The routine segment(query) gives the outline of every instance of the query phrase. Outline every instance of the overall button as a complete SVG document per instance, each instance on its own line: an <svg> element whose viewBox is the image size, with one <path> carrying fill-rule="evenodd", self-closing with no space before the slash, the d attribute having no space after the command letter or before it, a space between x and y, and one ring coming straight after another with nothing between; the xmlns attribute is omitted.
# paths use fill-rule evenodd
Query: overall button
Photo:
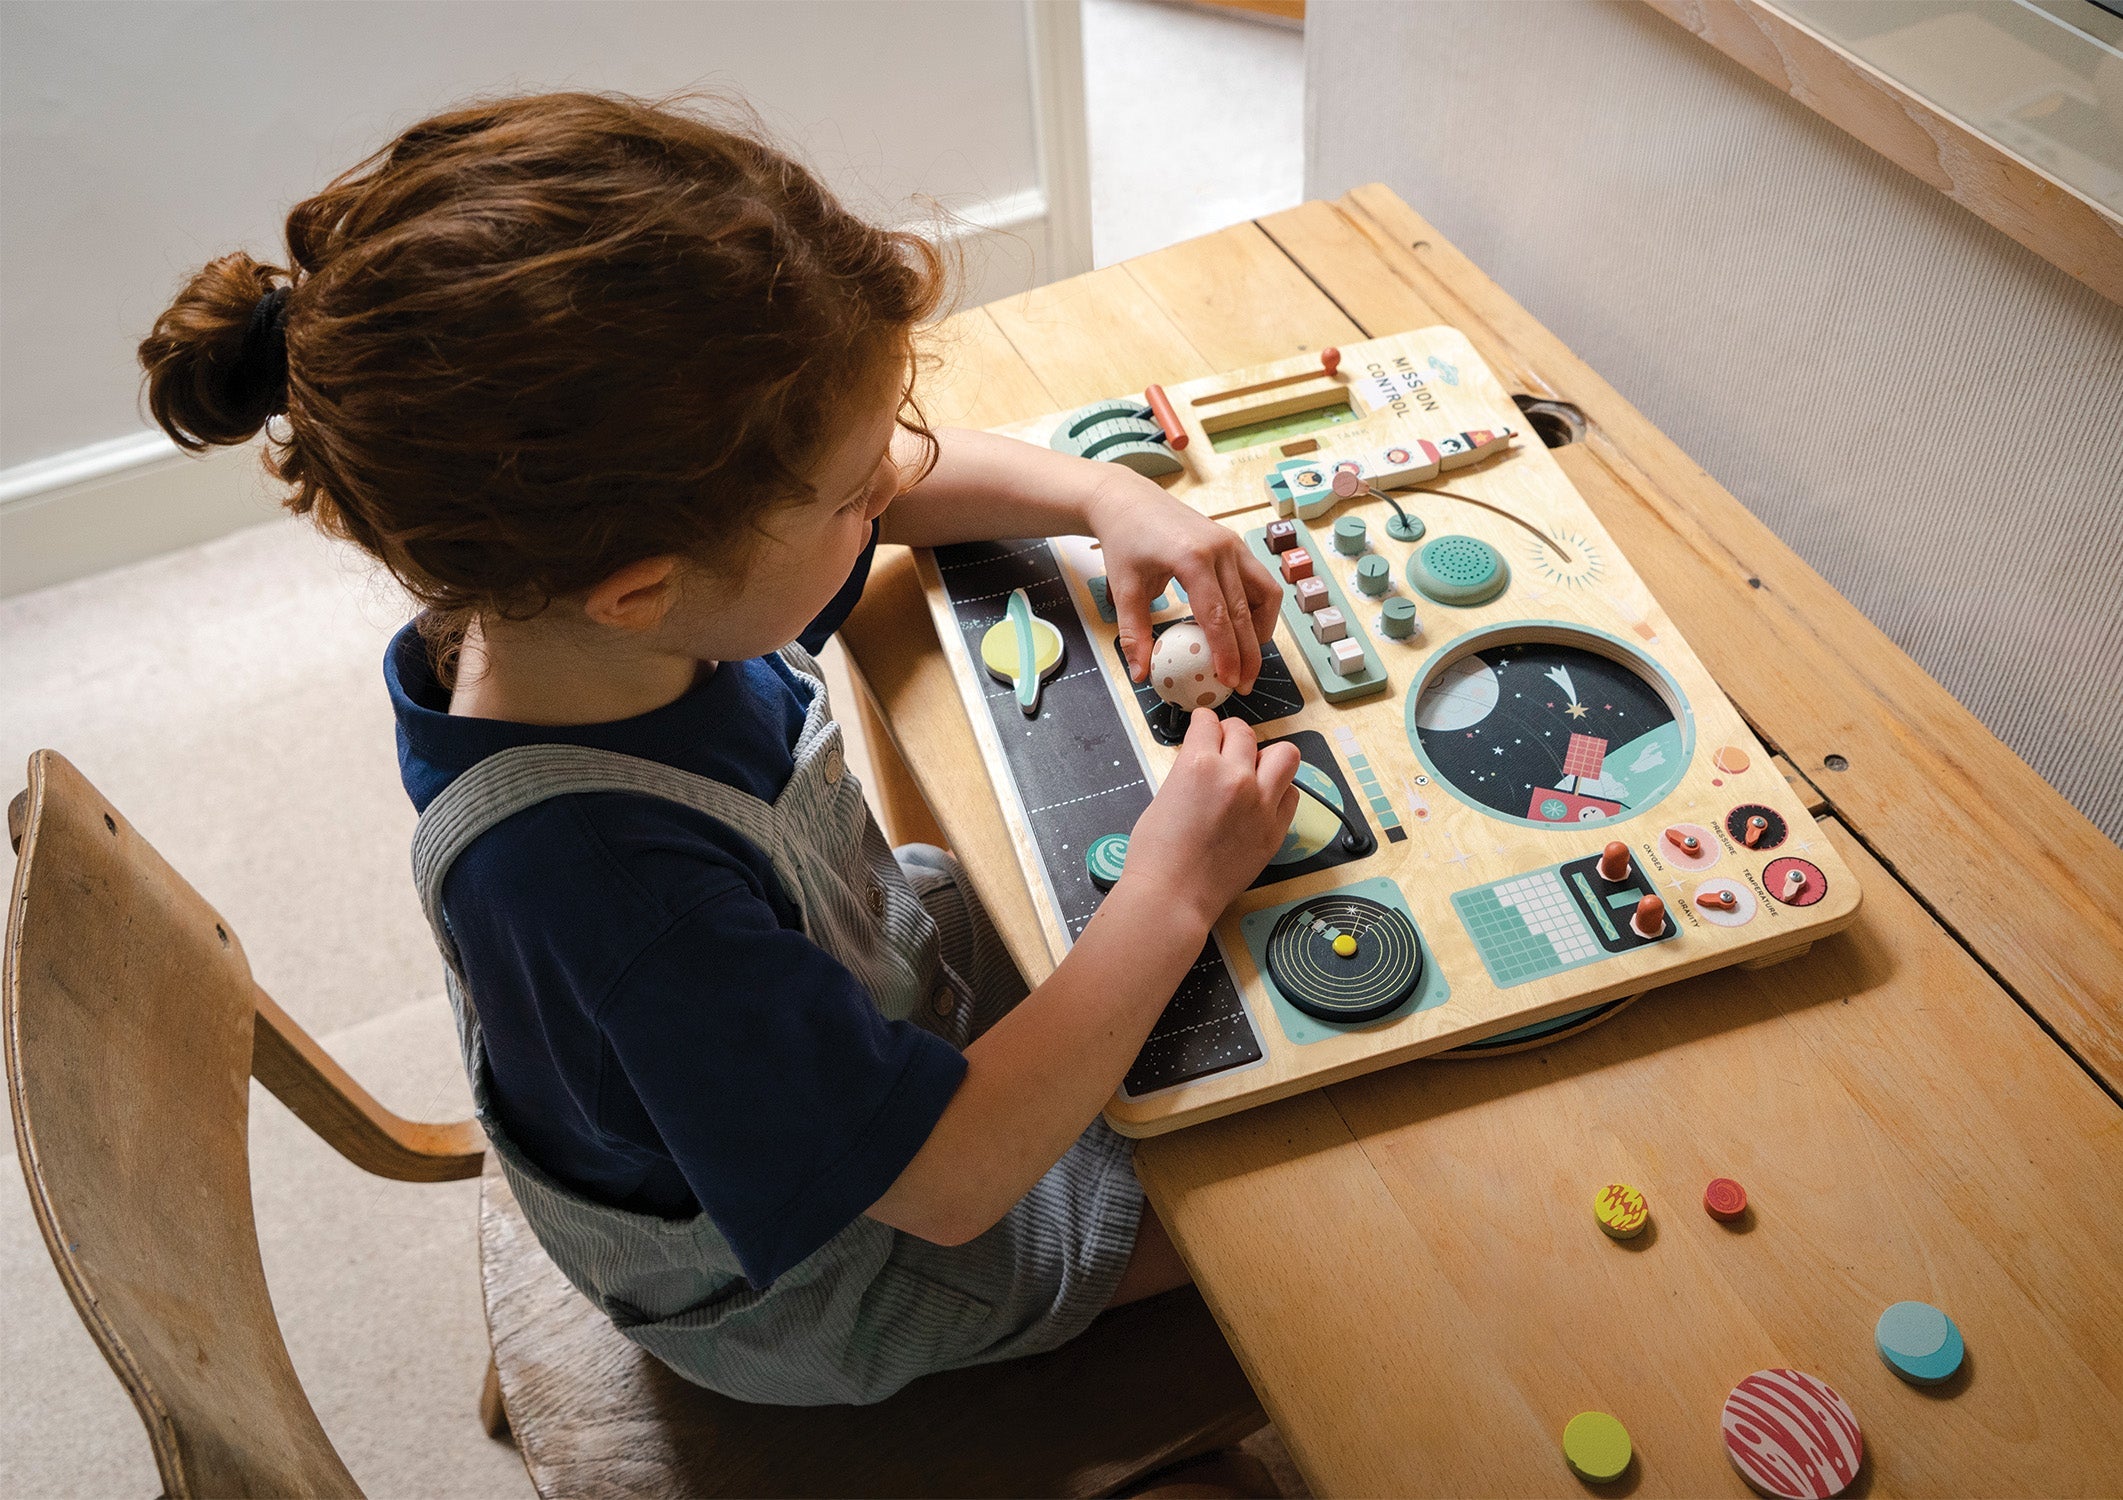
<svg viewBox="0 0 2123 1500"><path fill-rule="evenodd" d="M931 1000L932 1009L938 1017L948 1019L957 1009L957 996L947 984L938 988Z"/></svg>
<svg viewBox="0 0 2123 1500"><path fill-rule="evenodd" d="M842 778L845 770L844 758L841 749L836 746L827 750L823 763L823 775L829 785L838 785Z"/></svg>

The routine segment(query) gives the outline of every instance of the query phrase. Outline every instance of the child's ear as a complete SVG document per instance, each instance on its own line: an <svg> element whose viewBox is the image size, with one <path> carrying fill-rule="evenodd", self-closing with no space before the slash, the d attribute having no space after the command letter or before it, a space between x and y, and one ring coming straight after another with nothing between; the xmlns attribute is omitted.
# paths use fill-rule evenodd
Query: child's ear
<svg viewBox="0 0 2123 1500"><path fill-rule="evenodd" d="M647 558L624 566L592 589L584 600L584 613L595 623L635 632L652 629L661 623L676 600L679 559L673 556Z"/></svg>

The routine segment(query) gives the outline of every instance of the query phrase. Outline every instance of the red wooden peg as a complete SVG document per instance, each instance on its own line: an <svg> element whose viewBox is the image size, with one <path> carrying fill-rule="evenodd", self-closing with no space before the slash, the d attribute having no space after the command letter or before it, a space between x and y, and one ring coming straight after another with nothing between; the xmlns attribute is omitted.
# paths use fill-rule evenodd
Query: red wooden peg
<svg viewBox="0 0 2123 1500"><path fill-rule="evenodd" d="M1168 447L1176 451L1186 449L1190 439L1161 385L1153 384L1146 388L1144 395L1156 422L1166 440Z"/></svg>

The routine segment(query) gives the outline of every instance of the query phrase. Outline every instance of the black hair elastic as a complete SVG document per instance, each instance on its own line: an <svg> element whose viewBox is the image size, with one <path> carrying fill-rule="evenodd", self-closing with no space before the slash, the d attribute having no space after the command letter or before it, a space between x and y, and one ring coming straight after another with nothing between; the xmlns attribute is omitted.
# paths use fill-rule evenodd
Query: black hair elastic
<svg viewBox="0 0 2123 1500"><path fill-rule="evenodd" d="M285 310L292 288L280 285L262 295L252 310L231 380L232 393L244 407L259 407L267 416L281 414L286 407L288 381Z"/></svg>

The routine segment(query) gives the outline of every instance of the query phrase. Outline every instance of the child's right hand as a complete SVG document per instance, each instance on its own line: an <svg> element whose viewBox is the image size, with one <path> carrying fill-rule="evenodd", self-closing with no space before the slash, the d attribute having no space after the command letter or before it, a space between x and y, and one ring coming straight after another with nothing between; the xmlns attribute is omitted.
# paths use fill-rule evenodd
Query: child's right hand
<svg viewBox="0 0 2123 1500"><path fill-rule="evenodd" d="M1196 709L1171 772L1131 832L1121 885L1146 890L1198 921L1204 932L1261 871L1288 831L1300 794L1292 783L1301 756L1287 740L1259 752L1252 728L1238 718L1221 720L1209 709Z"/></svg>

